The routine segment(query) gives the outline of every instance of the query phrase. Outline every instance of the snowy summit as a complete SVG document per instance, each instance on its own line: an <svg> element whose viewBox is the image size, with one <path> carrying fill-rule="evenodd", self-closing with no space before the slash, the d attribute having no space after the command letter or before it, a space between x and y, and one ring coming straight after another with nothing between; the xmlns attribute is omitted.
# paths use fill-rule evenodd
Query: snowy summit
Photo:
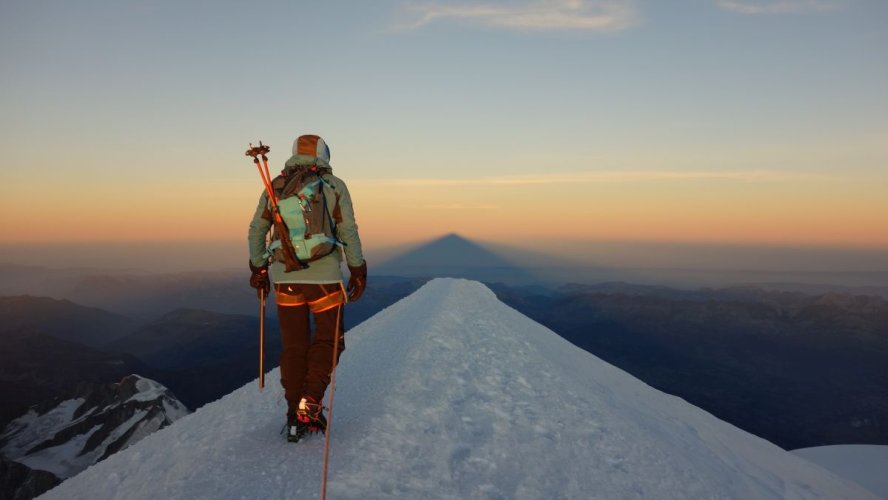
<svg viewBox="0 0 888 500"><path fill-rule="evenodd" d="M876 497L861 487L720 420L678 398L664 394L561 339L557 335L498 301L493 293L478 282L439 278L347 333L346 346L337 375L328 494L331 499L419 498L579 498L796 498L863 499ZM280 433L287 407L276 383L262 394L253 382L79 474L44 495L49 499L172 498L316 498L320 491L324 439L318 435L290 445ZM270 382L279 378L276 370L268 375Z"/></svg>

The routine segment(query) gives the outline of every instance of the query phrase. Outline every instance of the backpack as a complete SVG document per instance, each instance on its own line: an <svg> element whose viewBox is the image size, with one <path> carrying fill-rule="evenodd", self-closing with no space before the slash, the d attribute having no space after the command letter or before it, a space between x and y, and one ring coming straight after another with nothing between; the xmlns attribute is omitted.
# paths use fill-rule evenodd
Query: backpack
<svg viewBox="0 0 888 500"><path fill-rule="evenodd" d="M336 225L328 207L325 187L335 189L323 176L331 173L330 167L305 166L276 177L272 182L273 188L281 216L287 227L292 245L298 259L304 263L314 261L333 253L341 243L336 236ZM284 261L279 234L275 231L268 249L273 259L280 262Z"/></svg>

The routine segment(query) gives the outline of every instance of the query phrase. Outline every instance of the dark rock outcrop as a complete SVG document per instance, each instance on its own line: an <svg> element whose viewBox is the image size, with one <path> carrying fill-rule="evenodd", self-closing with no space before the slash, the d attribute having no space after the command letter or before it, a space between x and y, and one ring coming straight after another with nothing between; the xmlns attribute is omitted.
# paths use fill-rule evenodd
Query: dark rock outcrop
<svg viewBox="0 0 888 500"><path fill-rule="evenodd" d="M60 479L46 471L32 469L22 464L0 457L0 497L9 500L29 500L60 484Z"/></svg>

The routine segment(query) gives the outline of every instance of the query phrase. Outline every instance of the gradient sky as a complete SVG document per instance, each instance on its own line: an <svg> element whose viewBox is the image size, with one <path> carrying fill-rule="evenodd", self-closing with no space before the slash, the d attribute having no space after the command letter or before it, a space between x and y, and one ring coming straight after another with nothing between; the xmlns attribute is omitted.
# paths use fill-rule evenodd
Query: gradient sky
<svg viewBox="0 0 888 500"><path fill-rule="evenodd" d="M456 232L467 236L544 248L557 239L806 245L888 248L888 2L877 0L554 0L499 2L388 1L360 2L177 2L4 0L0 6L0 197L2 243L243 239L262 184L244 149L259 138L270 145L273 166L287 159L293 138L302 133L320 133L330 145L335 173L349 182L364 240L370 245L391 245Z"/></svg>

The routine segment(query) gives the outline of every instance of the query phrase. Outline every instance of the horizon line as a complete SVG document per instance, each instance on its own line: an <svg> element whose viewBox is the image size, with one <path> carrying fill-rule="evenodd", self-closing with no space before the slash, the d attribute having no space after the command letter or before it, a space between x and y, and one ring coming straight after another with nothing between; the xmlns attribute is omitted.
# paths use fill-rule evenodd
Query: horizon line
<svg viewBox="0 0 888 500"><path fill-rule="evenodd" d="M784 249L798 248L803 249L864 250L869 251L888 251L888 244L880 244L872 245L806 242L746 241L724 240L679 240L645 239L585 238L579 237L562 239L566 244L585 244L589 245L610 244L664 245L714 247L727 247L742 248L746 247ZM160 239L156 240L140 239L111 240L107 239L87 240L62 240L44 241L38 240L0 241L0 248L34 246L57 248L63 246L89 246L104 245L115 246L180 244L197 245L211 243L220 243L228 245L247 245L242 238L207 238L205 239ZM432 242L445 238L455 236L468 241L509 245L522 247L510 239L493 239L469 236L451 231L426 238L406 241L385 245L364 242L363 247L394 248Z"/></svg>

